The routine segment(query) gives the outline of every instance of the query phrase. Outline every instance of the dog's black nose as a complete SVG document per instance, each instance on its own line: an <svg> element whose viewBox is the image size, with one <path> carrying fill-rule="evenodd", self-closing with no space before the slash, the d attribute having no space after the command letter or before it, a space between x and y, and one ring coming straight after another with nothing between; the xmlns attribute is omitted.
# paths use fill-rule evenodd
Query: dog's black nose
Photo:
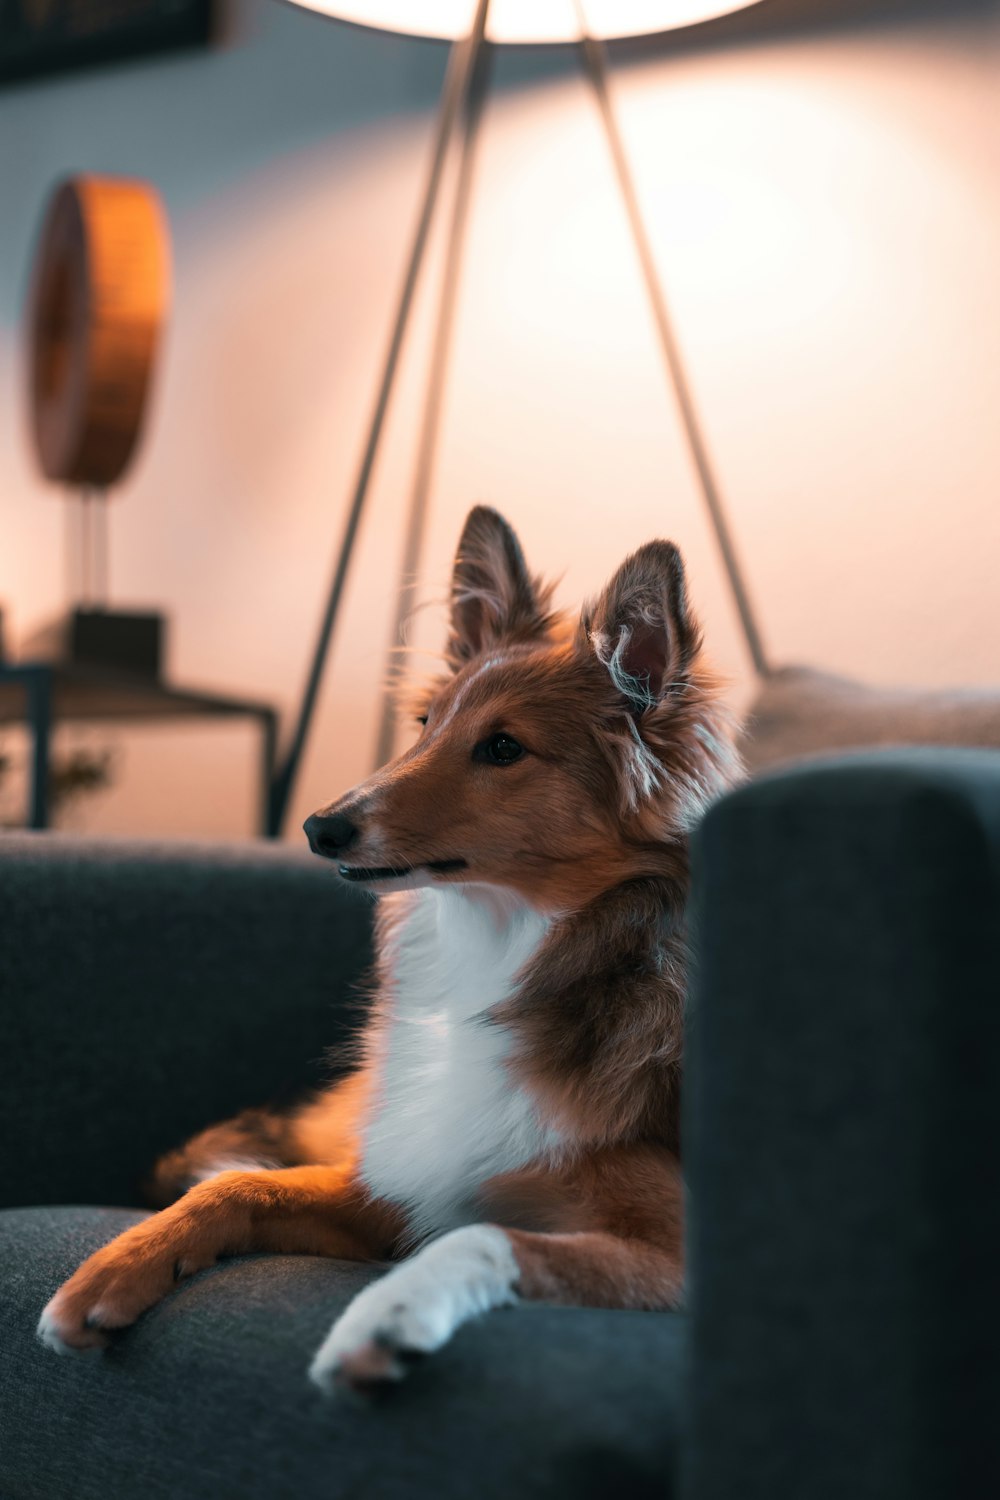
<svg viewBox="0 0 1000 1500"><path fill-rule="evenodd" d="M358 838L358 830L348 817L343 813L327 814L314 813L305 822L304 829L313 852L328 858L335 858L344 853Z"/></svg>

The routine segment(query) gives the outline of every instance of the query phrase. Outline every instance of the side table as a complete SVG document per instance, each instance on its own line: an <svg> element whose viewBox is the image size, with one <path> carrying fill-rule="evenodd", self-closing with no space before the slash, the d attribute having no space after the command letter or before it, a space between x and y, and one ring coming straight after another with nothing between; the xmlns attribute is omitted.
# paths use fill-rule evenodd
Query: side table
<svg viewBox="0 0 1000 1500"><path fill-rule="evenodd" d="M261 728L259 827L263 836L274 837L277 831L269 808L277 741L277 712L272 706L258 702L175 688L152 678L101 669L40 661L13 664L0 662L0 723L24 722L32 735L33 746L27 827L44 830L48 825L48 779L52 725L61 720L130 721L168 720L186 717L255 718Z"/></svg>

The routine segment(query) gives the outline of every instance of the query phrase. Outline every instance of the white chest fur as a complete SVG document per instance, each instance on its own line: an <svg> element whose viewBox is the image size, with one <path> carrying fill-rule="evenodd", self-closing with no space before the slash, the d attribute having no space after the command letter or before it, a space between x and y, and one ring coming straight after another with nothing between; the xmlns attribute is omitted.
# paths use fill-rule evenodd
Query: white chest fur
<svg viewBox="0 0 1000 1500"><path fill-rule="evenodd" d="M375 1194L408 1207L418 1233L444 1230L470 1220L476 1188L492 1176L518 1168L557 1148L557 1136L540 1128L529 1097L517 1088L504 1064L512 1039L501 1027L485 1023L482 1014L510 993L516 976L544 938L549 923L532 910L486 887L468 886L421 890L389 899L400 902L390 957L391 993L384 997L373 1060L378 1078L373 1111L363 1136L362 1176Z"/></svg>

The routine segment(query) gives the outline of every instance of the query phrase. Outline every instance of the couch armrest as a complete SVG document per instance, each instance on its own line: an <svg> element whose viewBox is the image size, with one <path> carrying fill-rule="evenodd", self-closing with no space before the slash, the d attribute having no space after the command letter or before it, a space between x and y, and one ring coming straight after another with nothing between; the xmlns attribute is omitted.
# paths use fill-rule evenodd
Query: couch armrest
<svg viewBox="0 0 1000 1500"><path fill-rule="evenodd" d="M695 961L684 1145L691 1198L692 1325L691 1422L684 1500L956 1500L1000 1493L1000 823L1000 753L910 750L869 754L806 766L744 787L712 809L695 841Z"/></svg>
<svg viewBox="0 0 1000 1500"><path fill-rule="evenodd" d="M371 959L371 906L340 886L333 871L319 860L264 843L226 846L81 841L48 834L0 836L0 1205L58 1202L137 1203L137 1184L158 1154L207 1124L247 1106L291 1095L344 1068L362 1000L354 989Z"/></svg>

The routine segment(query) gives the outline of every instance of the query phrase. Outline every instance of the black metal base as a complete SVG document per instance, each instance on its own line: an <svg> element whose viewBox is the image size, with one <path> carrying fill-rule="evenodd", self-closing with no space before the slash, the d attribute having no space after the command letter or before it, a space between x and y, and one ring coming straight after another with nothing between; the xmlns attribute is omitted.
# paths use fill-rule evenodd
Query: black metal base
<svg viewBox="0 0 1000 1500"><path fill-rule="evenodd" d="M77 608L65 616L41 628L27 641L21 655L33 661L41 660L72 667L103 668L117 672L133 673L146 678L159 679L163 669L166 626L165 618L157 612L129 612Z"/></svg>

